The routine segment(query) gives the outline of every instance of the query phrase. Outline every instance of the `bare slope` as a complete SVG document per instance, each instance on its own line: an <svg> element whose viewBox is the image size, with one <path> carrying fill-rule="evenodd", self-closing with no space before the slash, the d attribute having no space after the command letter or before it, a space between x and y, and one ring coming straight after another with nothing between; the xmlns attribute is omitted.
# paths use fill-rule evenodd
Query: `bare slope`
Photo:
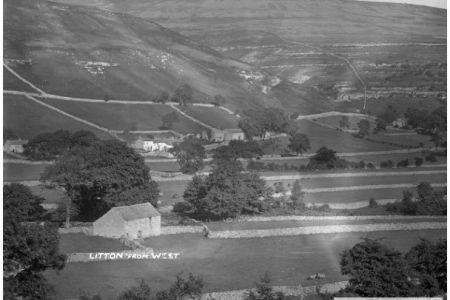
<svg viewBox="0 0 450 300"><path fill-rule="evenodd" d="M45 1L6 0L4 4L4 50L5 62L20 74L47 92L62 95L96 98L108 97L117 99L152 100L163 91L171 93L181 84L188 83L194 88L194 97L197 102L211 102L214 96L220 94L228 100L225 105L233 109L262 105L279 105L278 101L265 96L262 91L272 80L265 73L257 72L248 64L226 58L219 53L155 23L122 13L113 13L92 7L72 6Z"/></svg>

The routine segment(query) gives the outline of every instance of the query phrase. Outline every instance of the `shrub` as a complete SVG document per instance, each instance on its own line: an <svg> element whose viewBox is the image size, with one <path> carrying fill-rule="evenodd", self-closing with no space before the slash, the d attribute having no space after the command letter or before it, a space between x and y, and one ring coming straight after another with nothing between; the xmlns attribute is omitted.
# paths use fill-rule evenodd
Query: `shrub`
<svg viewBox="0 0 450 300"><path fill-rule="evenodd" d="M415 160L415 166L418 167L422 165L423 163L423 159L419 157L416 157Z"/></svg>
<svg viewBox="0 0 450 300"><path fill-rule="evenodd" d="M380 167L383 168L393 168L394 166L394 164L392 160L387 160L389 161L381 161L380 163Z"/></svg>
<svg viewBox="0 0 450 300"><path fill-rule="evenodd" d="M437 162L437 159L435 154L434 153L430 153L430 154L426 156L425 160L428 162Z"/></svg>
<svg viewBox="0 0 450 300"><path fill-rule="evenodd" d="M367 166L368 169L375 169L375 165L371 163L368 163Z"/></svg>
<svg viewBox="0 0 450 300"><path fill-rule="evenodd" d="M403 160L397 163L397 168L406 167L410 166L409 165L409 161L410 160L406 159L404 160Z"/></svg>
<svg viewBox="0 0 450 300"><path fill-rule="evenodd" d="M378 205L378 204L374 198L372 198L374 197L370 198L369 203L369 207L372 208L377 207Z"/></svg>

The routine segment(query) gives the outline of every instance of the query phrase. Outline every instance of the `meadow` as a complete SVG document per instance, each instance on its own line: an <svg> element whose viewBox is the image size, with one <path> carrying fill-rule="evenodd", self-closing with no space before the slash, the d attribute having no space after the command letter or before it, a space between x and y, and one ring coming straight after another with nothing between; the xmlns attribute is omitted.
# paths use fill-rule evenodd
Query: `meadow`
<svg viewBox="0 0 450 300"><path fill-rule="evenodd" d="M238 128L239 118L219 108L215 107L188 106L182 109L189 115L215 128L221 129L234 128Z"/></svg>
<svg viewBox="0 0 450 300"><path fill-rule="evenodd" d="M57 100L53 99L45 99L44 102L60 109L66 112L112 130L159 130L162 125L162 117L167 114L175 112L172 108L166 105L158 104L153 105L137 104L130 105L114 103L83 103ZM205 129L198 124L177 113L179 121L173 124L173 130L182 133L200 133Z"/></svg>
<svg viewBox="0 0 450 300"><path fill-rule="evenodd" d="M148 281L153 290L160 290L168 287L180 271L191 272L201 275L205 281L205 291L216 291L251 288L264 272L269 272L275 285L308 285L307 276L318 272L326 274L326 282L345 280L346 278L340 274L339 259L342 251L359 242L362 237L383 238L382 242L403 252L407 251L422 238L434 240L446 237L446 230L422 230L405 232L400 231L363 233L352 233L254 239L237 239L233 240L205 239L200 235L193 234L153 237L146 240L145 244L151 247L157 252L179 252L182 256L176 260L144 260L84 263L70 263L58 274L52 271L46 272L46 276L55 287L58 299L77 297L81 291L88 291L92 294L99 293L106 299L113 299L125 288L136 284L142 279Z"/></svg>
<svg viewBox="0 0 450 300"><path fill-rule="evenodd" d="M73 132L79 130L88 130L96 134L98 138L107 139L112 137L109 134L60 114L48 108L38 104L22 96L3 94L3 127L12 129L15 134L21 138L26 139L30 139L38 134L46 132L52 132L61 129L68 130Z"/></svg>

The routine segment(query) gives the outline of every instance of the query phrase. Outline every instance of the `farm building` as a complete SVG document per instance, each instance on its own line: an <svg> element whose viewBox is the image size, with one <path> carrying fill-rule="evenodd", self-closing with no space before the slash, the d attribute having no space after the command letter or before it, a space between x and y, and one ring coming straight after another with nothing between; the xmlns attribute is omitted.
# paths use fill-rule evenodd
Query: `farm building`
<svg viewBox="0 0 450 300"><path fill-rule="evenodd" d="M227 141L236 140L244 140L245 138L244 132L241 129L235 128L231 129L226 129L222 130L214 129L211 131L211 135L210 140L217 142Z"/></svg>
<svg viewBox="0 0 450 300"><path fill-rule="evenodd" d="M240 129L237 128L233 129L225 129L224 132L224 139L225 141L238 140L244 140L245 138L244 132Z"/></svg>
<svg viewBox="0 0 450 300"><path fill-rule="evenodd" d="M16 139L18 140L7 140L4 144L3 148L5 152L22 153L23 153L24 149L23 146L28 143L28 140Z"/></svg>
<svg viewBox="0 0 450 300"><path fill-rule="evenodd" d="M141 137L139 137L132 145L133 148L146 151L149 152L168 152L173 146L171 142L172 141L164 140L145 140Z"/></svg>
<svg viewBox="0 0 450 300"><path fill-rule="evenodd" d="M404 128L407 124L407 120L404 118L400 118L396 119L396 120L392 122L392 126L399 128Z"/></svg>
<svg viewBox="0 0 450 300"><path fill-rule="evenodd" d="M149 203L145 203L127 206L123 206L111 208L108 212L93 223L93 235L115 238L126 237L132 239L143 238L160 235L161 214Z"/></svg>

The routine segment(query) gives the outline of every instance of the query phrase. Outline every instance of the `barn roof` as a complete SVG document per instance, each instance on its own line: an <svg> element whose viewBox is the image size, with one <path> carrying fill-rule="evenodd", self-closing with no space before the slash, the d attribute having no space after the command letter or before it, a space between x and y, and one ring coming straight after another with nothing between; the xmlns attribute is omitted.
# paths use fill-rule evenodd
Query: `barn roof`
<svg viewBox="0 0 450 300"><path fill-rule="evenodd" d="M6 140L6 143L5 141L4 146L17 145L24 145L28 143L28 140L16 139L18 140Z"/></svg>
<svg viewBox="0 0 450 300"><path fill-rule="evenodd" d="M134 220L153 217L158 216L160 216L160 214L150 203L146 202L147 203L135 204L137 205L123 206L115 207L110 210L114 211L126 221Z"/></svg>

